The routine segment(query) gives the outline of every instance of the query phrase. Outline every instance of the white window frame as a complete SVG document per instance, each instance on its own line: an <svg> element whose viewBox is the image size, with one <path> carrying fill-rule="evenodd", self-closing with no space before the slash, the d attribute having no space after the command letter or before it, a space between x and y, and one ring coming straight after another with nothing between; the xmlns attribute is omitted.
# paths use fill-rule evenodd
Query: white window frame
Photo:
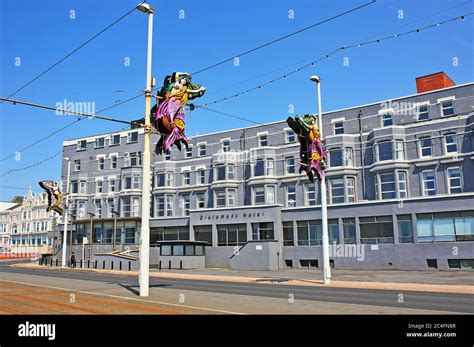
<svg viewBox="0 0 474 347"><path fill-rule="evenodd" d="M197 193L196 194L196 209L201 209L206 208L206 193L204 192L199 192ZM201 201L203 204L203 207L199 207ZM200 199L200 195L203 199L201 200Z"/></svg>
<svg viewBox="0 0 474 347"><path fill-rule="evenodd" d="M433 157L433 141L432 137L421 137L418 139L419 157L420 158L426 158ZM422 141L429 139L430 141L430 155L423 155L423 149L429 147L423 147L422 145Z"/></svg>
<svg viewBox="0 0 474 347"><path fill-rule="evenodd" d="M223 152L230 152L231 148L231 138L225 138L220 140L221 144L222 153ZM223 145L225 144L223 143L228 142L228 146ZM228 148L228 150L225 149Z"/></svg>
<svg viewBox="0 0 474 347"><path fill-rule="evenodd" d="M268 132L260 132L256 134L258 141L258 147L268 147ZM265 140L266 144L262 145L262 138L265 137Z"/></svg>
<svg viewBox="0 0 474 347"><path fill-rule="evenodd" d="M131 131L127 133L127 144L134 143L138 143L139 141L139 132L137 131ZM132 134L135 133L137 134L137 139L136 141L132 141Z"/></svg>
<svg viewBox="0 0 474 347"><path fill-rule="evenodd" d="M317 191L315 183L306 183L303 185L304 195L304 205L307 206L316 206L317 204ZM314 186L314 204L310 204L311 201L313 201L313 199L308 199L308 195L310 192L308 189L309 184Z"/></svg>
<svg viewBox="0 0 474 347"><path fill-rule="evenodd" d="M455 116L454 107L455 96L451 96L449 97L441 98L437 100L438 104L439 102L440 112L441 117ZM444 112L443 103L447 101L451 101L452 103L453 114L451 115L445 115Z"/></svg>
<svg viewBox="0 0 474 347"><path fill-rule="evenodd" d="M393 160L405 160L405 148L404 141L400 139L398 139L393 141ZM398 144L399 146L401 143L401 148L398 148ZM401 154L400 156L398 155Z"/></svg>
<svg viewBox="0 0 474 347"><path fill-rule="evenodd" d="M288 175L293 175L297 173L296 170L296 158L294 157L285 157L285 174ZM293 169L294 172L290 173L288 169L289 167L293 167L294 171ZM288 160L293 160L293 165L288 165Z"/></svg>
<svg viewBox="0 0 474 347"><path fill-rule="evenodd" d="M87 140L78 140L77 143L76 147L76 151L86 151L87 149ZM84 148L80 145L83 143L85 144Z"/></svg>
<svg viewBox="0 0 474 347"><path fill-rule="evenodd" d="M271 177L275 176L275 160L272 158L266 158L265 161L265 176L269 176Z"/></svg>
<svg viewBox="0 0 474 347"><path fill-rule="evenodd" d="M95 137L94 145L94 149L98 149L106 147L105 146L105 138L103 137L97 137L96 139ZM96 145L98 144L98 140L99 140L102 139L103 141L103 145L101 146Z"/></svg>
<svg viewBox="0 0 474 347"><path fill-rule="evenodd" d="M201 184L205 184L205 168L201 167L197 167L196 170L196 184L201 185ZM202 175L203 180L201 182L201 173Z"/></svg>
<svg viewBox="0 0 474 347"><path fill-rule="evenodd" d="M344 130L344 125L345 117L341 117L343 118L336 118L331 120L331 123L333 131L333 135L340 135L344 134L345 128ZM342 133L338 134L336 132L336 124L338 124L341 123L342 125Z"/></svg>
<svg viewBox="0 0 474 347"><path fill-rule="evenodd" d="M285 196L286 200L285 202L287 207L296 207L297 203L297 201L296 184L288 184L285 188ZM290 200L290 195L288 188L290 187L290 186L294 188L294 192L292 193L291 194L294 195L294 199L292 200ZM290 201L293 201L293 203L290 203Z"/></svg>
<svg viewBox="0 0 474 347"><path fill-rule="evenodd" d="M207 142L200 142L196 144L197 148L197 156L199 157L203 157L207 155ZM204 146L204 150L205 154L201 154L201 147Z"/></svg>
<svg viewBox="0 0 474 347"><path fill-rule="evenodd" d="M117 169L118 167L118 153L111 153L109 154L110 164L110 169L113 170ZM115 158L116 167L114 169L113 164L113 158Z"/></svg>
<svg viewBox="0 0 474 347"><path fill-rule="evenodd" d="M393 126L394 124L394 112L393 108L385 108L379 111L378 112L380 119L380 126L382 127L386 127ZM385 122L384 116L386 115L390 115L391 125L384 125L384 120Z"/></svg>
<svg viewBox="0 0 474 347"><path fill-rule="evenodd" d="M445 155L457 155L459 152L458 133L448 133L443 136L444 150ZM455 140L454 143L456 146L456 151L452 152L448 152L448 146L447 137L449 136L454 136ZM448 145L453 145L453 143L452 143Z"/></svg>
<svg viewBox="0 0 474 347"><path fill-rule="evenodd" d="M421 121L428 120L430 119L429 114L429 110L430 102L428 101L424 102L421 102L416 104L415 107L416 107L417 121ZM425 106L427 107L427 111L426 113L428 114L428 118L420 120L420 107L422 107Z"/></svg>
<svg viewBox="0 0 474 347"><path fill-rule="evenodd" d="M96 179L96 188L95 193L98 194L102 194L104 191L104 187L103 180L102 178L100 179Z"/></svg>
<svg viewBox="0 0 474 347"><path fill-rule="evenodd" d="M97 171L101 171L105 170L105 162L106 156L104 155L97 155L96 159L97 161ZM101 169L101 160L103 160L102 165L103 163L103 167Z"/></svg>
<svg viewBox="0 0 474 347"><path fill-rule="evenodd" d="M284 129L285 133L285 143L287 144L291 143L295 143L297 140L297 136L293 129L289 128L286 128ZM294 139L293 141L290 141L289 137L290 137L291 133Z"/></svg>
<svg viewBox="0 0 474 347"><path fill-rule="evenodd" d="M119 146L121 142L121 138L120 134L111 134L109 138L109 147L114 146ZM113 143L113 139L118 136L119 141L117 142L119 143Z"/></svg>
<svg viewBox="0 0 474 347"><path fill-rule="evenodd" d="M193 154L193 145L189 144L187 149L186 147L185 150L185 158L192 158Z"/></svg>
<svg viewBox="0 0 474 347"><path fill-rule="evenodd" d="M185 186L191 185L191 171L187 170L183 170L181 174L182 174L182 185Z"/></svg>
<svg viewBox="0 0 474 347"><path fill-rule="evenodd" d="M87 194L87 182L85 181L79 181L78 184L78 194Z"/></svg>
<svg viewBox="0 0 474 347"><path fill-rule="evenodd" d="M437 194L436 171L433 169L429 169L427 170L423 170L421 173L422 194L424 196L434 196ZM427 172L431 172L429 171L433 172L434 190L435 194L431 195L428 194L428 191L432 191L430 190L425 189L425 184L424 173Z"/></svg>
<svg viewBox="0 0 474 347"><path fill-rule="evenodd" d="M447 167L446 172L447 190L448 194L460 194L463 193L463 179L462 170L460 166ZM452 186L451 183L451 179L458 179L456 178L451 178L450 175L450 171L452 170L455 169L459 170L459 179L460 185L458 186ZM450 191L453 189L460 189L460 192L454 192Z"/></svg>
<svg viewBox="0 0 474 347"><path fill-rule="evenodd" d="M81 161L80 159L76 159L75 161L74 159L74 171L77 172L81 171Z"/></svg>

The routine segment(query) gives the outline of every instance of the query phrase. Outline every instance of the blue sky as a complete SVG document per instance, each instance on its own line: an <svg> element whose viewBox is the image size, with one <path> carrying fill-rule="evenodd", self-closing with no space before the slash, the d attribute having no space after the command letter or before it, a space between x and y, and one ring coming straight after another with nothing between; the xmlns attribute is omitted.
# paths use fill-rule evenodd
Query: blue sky
<svg viewBox="0 0 474 347"><path fill-rule="evenodd" d="M382 43L342 52L286 79L237 99L209 106L214 109L263 122L282 120L288 116L289 105L294 105L295 114L316 112L314 85L308 79L312 73L322 77L323 112L415 93L415 77L444 70L457 84L473 82L473 16L428 31ZM156 10L153 55L153 74L159 84L165 75L175 71L192 72L281 36L362 4L370 0L263 0L257 1L237 0L150 0ZM473 1L459 0L378 0L375 4L241 58L239 67L230 62L194 76L194 82L207 86L207 93L197 104L234 94L291 71L302 61L307 62L343 45L416 28L473 11ZM60 58L132 8L139 1L117 0L42 0L5 0L0 2L0 96L7 96ZM145 77L147 20L145 14L135 10L131 15L19 93L14 98L53 106L65 99L72 102L94 102L96 111L139 93L144 89ZM73 116L60 116L51 111L4 103L0 107L0 159L75 120ZM121 124L86 119L30 149L23 152L19 161L14 158L0 162L0 175L5 171L30 165L60 151L63 140L121 129ZM61 155L35 168L0 177L0 186L27 187L31 185L36 189L39 179L59 179ZM245 126L252 124L197 109L187 121L187 134L192 135ZM128 120L143 117L144 99L138 99L107 111L102 115ZM0 188L0 200L10 200L13 195L25 195L23 190ZM342 65L344 57L349 58L349 66ZM21 66L15 66L16 57L21 58ZM289 11L293 11L295 18L289 19ZM75 11L75 19L70 18L71 10ZM458 65L453 67L453 58L457 58ZM131 65L124 65L128 57Z"/></svg>

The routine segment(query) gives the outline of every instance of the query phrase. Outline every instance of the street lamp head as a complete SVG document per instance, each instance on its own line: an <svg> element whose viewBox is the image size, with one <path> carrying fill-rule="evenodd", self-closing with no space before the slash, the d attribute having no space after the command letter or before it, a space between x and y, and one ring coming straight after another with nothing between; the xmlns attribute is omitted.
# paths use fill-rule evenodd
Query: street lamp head
<svg viewBox="0 0 474 347"><path fill-rule="evenodd" d="M318 83L320 83L320 79L319 76L315 75L312 75L310 78L311 81Z"/></svg>
<svg viewBox="0 0 474 347"><path fill-rule="evenodd" d="M152 7L148 4L143 2L138 5L137 4L137 9L141 11L141 12L148 13L153 13L154 11Z"/></svg>

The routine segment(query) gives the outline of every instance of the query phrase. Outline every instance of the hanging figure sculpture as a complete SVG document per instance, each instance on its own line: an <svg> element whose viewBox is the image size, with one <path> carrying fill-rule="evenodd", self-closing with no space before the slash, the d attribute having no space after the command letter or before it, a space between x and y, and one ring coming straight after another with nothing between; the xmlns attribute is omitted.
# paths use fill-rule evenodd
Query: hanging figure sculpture
<svg viewBox="0 0 474 347"><path fill-rule="evenodd" d="M300 145L300 162L299 173L305 171L311 182L314 182L314 173L320 182L323 178L323 171L325 167L325 160L327 159L326 152L323 146L318 128L317 118L313 115L307 114L302 117L296 116L294 119L288 116L287 123L292 130L297 134Z"/></svg>
<svg viewBox="0 0 474 347"><path fill-rule="evenodd" d="M188 149L188 140L185 134L185 118L184 107L189 100L203 96L206 90L203 86L192 83L192 77L189 73L175 72L170 76L166 76L163 86L157 96L158 102L151 110L151 117L153 125L162 135L156 146L155 150L156 154L168 153L174 143L180 151L183 143Z"/></svg>
<svg viewBox="0 0 474 347"><path fill-rule="evenodd" d="M63 215L63 206L61 205L62 201L62 195L59 186L58 182L46 180L47 181L40 181L39 184L43 189L45 189L48 195L48 205L47 212L54 211L58 213L59 215Z"/></svg>

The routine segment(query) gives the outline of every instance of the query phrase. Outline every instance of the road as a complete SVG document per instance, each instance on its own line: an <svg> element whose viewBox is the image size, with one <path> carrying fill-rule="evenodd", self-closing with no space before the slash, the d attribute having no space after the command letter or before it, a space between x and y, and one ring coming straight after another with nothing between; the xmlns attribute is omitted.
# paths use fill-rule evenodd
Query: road
<svg viewBox="0 0 474 347"><path fill-rule="evenodd" d="M287 286L276 284L238 283L177 279L150 278L150 296L145 299L137 296L138 285L136 276L98 273L85 271L17 268L10 267L11 262L0 262L0 310L5 309L2 313L20 313L30 306L40 305L38 309L31 312L41 314L41 302L33 302L32 298L44 300L56 300L44 304L49 307L49 312L58 313L82 313L86 314L103 313L194 314L325 314L441 314L474 313L474 295L462 294L428 293L421 292L342 288L328 288L301 286ZM76 299L74 303L69 302L72 293Z"/></svg>

